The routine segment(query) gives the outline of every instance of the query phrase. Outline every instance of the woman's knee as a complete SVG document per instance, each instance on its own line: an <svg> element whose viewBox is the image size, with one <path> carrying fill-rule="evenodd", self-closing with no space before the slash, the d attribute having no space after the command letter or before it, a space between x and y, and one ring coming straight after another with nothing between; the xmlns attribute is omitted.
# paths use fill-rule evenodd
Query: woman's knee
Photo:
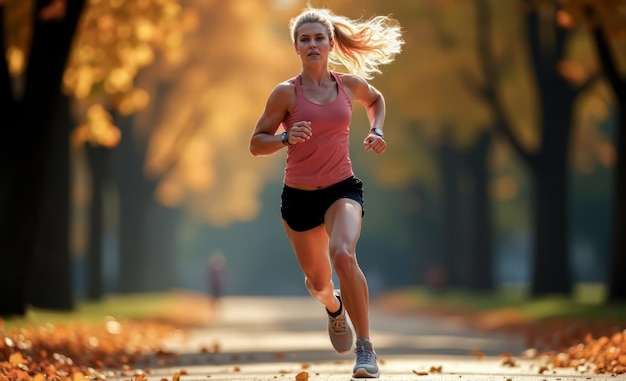
<svg viewBox="0 0 626 381"><path fill-rule="evenodd" d="M330 278L328 277L317 276L313 275L314 276L306 276L305 281L307 287L310 291L317 292L322 292L328 286L330 282Z"/></svg>
<svg viewBox="0 0 626 381"><path fill-rule="evenodd" d="M347 250L340 250L335 252L332 256L332 260L333 266L339 278L340 278L344 275L353 273L353 272L358 266L355 254Z"/></svg>

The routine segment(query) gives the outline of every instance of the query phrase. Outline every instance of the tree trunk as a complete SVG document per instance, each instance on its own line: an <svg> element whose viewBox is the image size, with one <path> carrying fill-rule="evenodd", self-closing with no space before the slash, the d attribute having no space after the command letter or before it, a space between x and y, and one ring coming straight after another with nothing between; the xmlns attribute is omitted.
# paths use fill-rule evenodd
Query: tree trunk
<svg viewBox="0 0 626 381"><path fill-rule="evenodd" d="M146 246L148 254L144 265L147 277L145 280L145 289L151 292L157 292L170 290L177 285L177 271L175 241L177 235L177 231L181 218L181 211L177 208L167 208L157 203L156 201L152 201L151 206L148 212L146 224L147 228L146 234L147 238L147 242Z"/></svg>
<svg viewBox="0 0 626 381"><path fill-rule="evenodd" d="M616 161L613 190L614 209L613 222L613 244L609 274L608 299L611 302L622 302L626 301L626 278L623 273L626 268L626 98L618 99L618 121L616 131L617 161ZM622 86L622 96L626 96L626 86Z"/></svg>
<svg viewBox="0 0 626 381"><path fill-rule="evenodd" d="M479 291L492 291L494 287L493 260L491 212L488 190L489 177L487 160L492 138L490 131L484 131L473 148L470 161L468 161L473 179L473 187L469 204L470 211L467 225L470 231L469 240L468 286L469 289Z"/></svg>
<svg viewBox="0 0 626 381"><path fill-rule="evenodd" d="M24 315L30 287L49 287L50 284L36 285L29 270L42 264L32 263L37 247L44 247L38 240L37 234L39 227L44 225L41 218L45 169L45 153L52 137L56 135L52 132L58 104L62 77L74 33L85 0L68 0L63 20L43 21L38 16L39 11L50 1L38 1L33 14L34 27L31 50L25 75L26 85L23 98L17 100L13 94L13 102L1 105L3 114L7 116L7 124L3 132L3 178L2 182L3 196L0 207L0 267L4 271L0 280L0 315ZM47 307L67 309L69 300L51 300L45 303ZM57 259L61 262L65 260L66 254ZM34 302L42 302L37 297ZM48 221L52 225L58 222Z"/></svg>
<svg viewBox="0 0 626 381"><path fill-rule="evenodd" d="M535 191L534 217L535 223L535 247L533 261L533 277L531 287L531 295L536 296L552 294L571 294L572 284L568 246L568 215L567 211L568 199L568 151L571 121L571 111L573 107L574 93L558 82L542 90L542 117L541 123L543 127L542 144L538 166L534 169Z"/></svg>
<svg viewBox="0 0 626 381"><path fill-rule="evenodd" d="M146 243L146 226L148 206L153 195L143 171L145 151L143 147L145 143L136 141L133 131L132 117L115 117L115 123L123 132L123 136L119 145L114 149L115 175L119 198L119 265L118 284L117 291L123 293L134 293L148 291L146 287L147 277L146 262L148 258Z"/></svg>
<svg viewBox="0 0 626 381"><path fill-rule="evenodd" d="M541 147L539 152L529 164L533 173L535 184L535 198L534 213L535 219L534 234L533 272L531 284L531 296L538 296L556 293L570 295L572 286L569 263L567 203L568 195L568 166L571 123L574 102L580 90L567 82L557 71L558 62L563 59L569 32L555 25L555 17L545 19L546 25L540 23L537 9L527 16L530 49L532 66L537 82L540 111ZM549 38L542 38L541 29ZM556 12L554 7L551 12Z"/></svg>
<svg viewBox="0 0 626 381"><path fill-rule="evenodd" d="M69 139L72 122L70 115L69 97L61 96L56 108L57 116L54 121L50 139L45 146L44 173L41 212L39 220L38 233L31 271L32 276L31 281L32 285L28 299L30 305L50 309L71 310L74 306L71 270L72 262L69 244L70 180Z"/></svg>
<svg viewBox="0 0 626 381"><path fill-rule="evenodd" d="M166 209L155 201L154 194L159 179L148 179L144 173L147 141L143 137L137 138L133 131L133 118L118 117L115 122L125 133L120 145L116 149L115 161L116 175L120 205L120 214L119 239L120 245L118 291L125 293L150 292L166 290L176 284L175 274L175 258L174 239L179 211Z"/></svg>
<svg viewBox="0 0 626 381"><path fill-rule="evenodd" d="M25 290L22 284L25 274L24 258L12 252L11 241L11 221L7 218L9 211L9 201L13 196L14 180L13 163L15 159L11 154L11 145L15 144L14 138L16 134L18 112L16 99L14 97L5 54L0 54L0 113L3 117L3 122L0 126L0 173L4 174L0 178L0 269L4 269L0 281L0 316L25 315L26 299ZM5 6L0 3L0 47L2 52L6 52L5 39L4 11Z"/></svg>
<svg viewBox="0 0 626 381"><path fill-rule="evenodd" d="M609 44L606 33L597 23L592 31L595 44L602 67L603 73L612 89L616 100L617 108L616 146L617 158L614 172L613 193L614 206L613 225L613 243L608 280L608 302L626 302L626 278L621 274L626 265L626 80L618 69L618 62ZM593 18L593 8L589 7L587 10Z"/></svg>
<svg viewBox="0 0 626 381"><path fill-rule="evenodd" d="M107 195L106 189L110 184L109 163L110 149L105 147L86 144L85 149L87 156L92 179L91 186L92 192L90 209L89 243L87 263L88 261L88 267L87 298L91 300L100 300L104 294L103 271L103 241L105 212L107 204Z"/></svg>
<svg viewBox="0 0 626 381"><path fill-rule="evenodd" d="M448 137L444 137L440 152L441 167L443 186L443 210L442 233L443 244L442 245L442 264L447 286L454 287L459 287L463 285L463 277L460 269L462 265L460 262L460 244L461 239L459 219L460 211L459 176L460 170L459 155L457 151L452 148Z"/></svg>

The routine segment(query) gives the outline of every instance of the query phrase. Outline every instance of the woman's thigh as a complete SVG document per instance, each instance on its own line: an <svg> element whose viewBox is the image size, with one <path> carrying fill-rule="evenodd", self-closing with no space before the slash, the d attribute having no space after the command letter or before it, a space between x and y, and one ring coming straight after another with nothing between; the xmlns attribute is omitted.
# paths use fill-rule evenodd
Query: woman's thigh
<svg viewBox="0 0 626 381"><path fill-rule="evenodd" d="M330 278L332 274L328 252L329 237L323 225L302 232L291 229L287 223L283 220L283 225L287 235L303 273L310 278L315 277Z"/></svg>
<svg viewBox="0 0 626 381"><path fill-rule="evenodd" d="M329 247L331 255L339 251L355 254L357 242L360 234L362 219L362 206L356 201L347 198L343 198L334 202L327 211L325 217L325 224L327 232L329 236Z"/></svg>

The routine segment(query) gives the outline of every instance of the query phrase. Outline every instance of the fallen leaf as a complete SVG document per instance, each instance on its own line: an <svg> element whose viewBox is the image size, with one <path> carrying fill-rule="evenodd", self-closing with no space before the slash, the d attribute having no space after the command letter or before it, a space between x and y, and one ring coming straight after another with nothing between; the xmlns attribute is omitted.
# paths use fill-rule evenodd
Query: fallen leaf
<svg viewBox="0 0 626 381"><path fill-rule="evenodd" d="M473 349L469 352L478 359L483 359L485 355L484 354L484 353L477 349Z"/></svg>
<svg viewBox="0 0 626 381"><path fill-rule="evenodd" d="M431 366L430 370L430 374L431 373L441 374L442 372L442 366L434 367L436 366Z"/></svg>
<svg viewBox="0 0 626 381"><path fill-rule="evenodd" d="M295 376L295 380L298 381L307 381L309 378L309 373L304 371L299 373Z"/></svg>
<svg viewBox="0 0 626 381"><path fill-rule="evenodd" d="M502 360L502 364L503 366L514 367L516 366L515 360L511 357L510 356L508 357L503 357Z"/></svg>

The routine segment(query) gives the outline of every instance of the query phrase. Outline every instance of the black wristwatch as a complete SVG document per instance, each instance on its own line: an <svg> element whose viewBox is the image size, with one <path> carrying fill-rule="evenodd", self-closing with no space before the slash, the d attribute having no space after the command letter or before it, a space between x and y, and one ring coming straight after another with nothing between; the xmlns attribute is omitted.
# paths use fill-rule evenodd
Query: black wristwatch
<svg viewBox="0 0 626 381"><path fill-rule="evenodd" d="M287 131L284 132L280 134L280 140L285 146L289 146L290 144L288 140L288 138L289 136Z"/></svg>
<svg viewBox="0 0 626 381"><path fill-rule="evenodd" d="M381 129L377 128L372 128L370 131L370 133L377 135L383 139L384 139L384 135Z"/></svg>

